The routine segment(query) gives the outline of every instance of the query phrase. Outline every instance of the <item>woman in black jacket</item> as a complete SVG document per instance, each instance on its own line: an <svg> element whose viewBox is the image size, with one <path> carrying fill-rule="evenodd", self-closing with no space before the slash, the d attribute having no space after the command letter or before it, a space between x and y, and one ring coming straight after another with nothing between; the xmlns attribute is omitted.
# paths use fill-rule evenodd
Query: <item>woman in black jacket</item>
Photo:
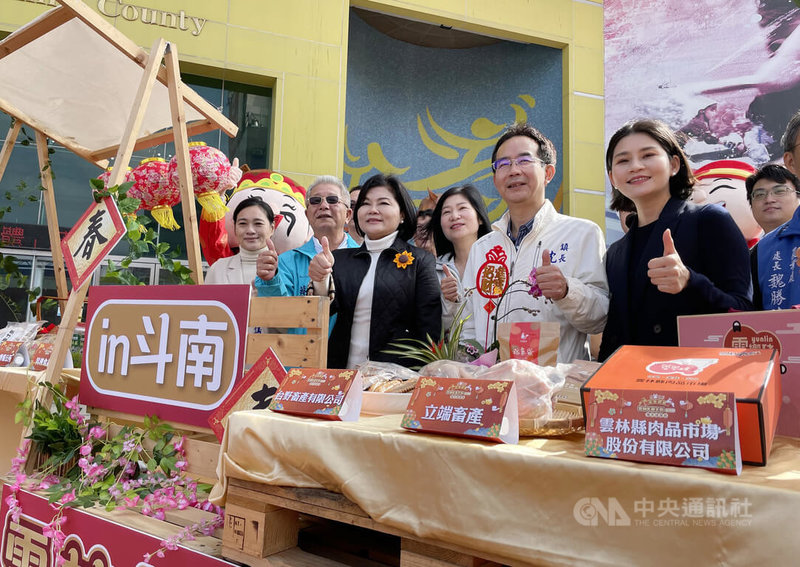
<svg viewBox="0 0 800 567"><path fill-rule="evenodd" d="M606 155L606 165L620 210L635 208L628 233L609 247L606 258L606 270L611 294L610 309L598 357L601 362L624 344L678 346L677 316L752 309L748 251L744 237L727 211L715 205L696 206L688 201L694 180L688 161L669 126L657 120L638 120L624 125L611 138Z"/></svg>
<svg viewBox="0 0 800 567"><path fill-rule="evenodd" d="M407 243L415 231L415 208L405 187L395 176L379 174L367 180L362 186L354 211L356 229L366 239L360 248L331 251L325 238L321 241L322 251L310 262L309 273L316 294L333 294L331 310L339 315L328 342L328 368L352 368L368 359L408 365L414 364L413 360L384 353L390 343L402 338L426 340L428 336L438 341L441 329L441 312L440 293L434 258L430 253Z"/></svg>

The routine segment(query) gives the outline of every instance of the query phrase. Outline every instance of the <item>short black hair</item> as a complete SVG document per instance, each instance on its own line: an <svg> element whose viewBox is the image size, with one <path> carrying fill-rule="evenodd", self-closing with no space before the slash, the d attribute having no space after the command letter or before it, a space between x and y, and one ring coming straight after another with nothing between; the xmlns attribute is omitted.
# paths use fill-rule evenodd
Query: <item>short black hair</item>
<svg viewBox="0 0 800 567"><path fill-rule="evenodd" d="M392 192L399 206L402 218L401 222L398 228L398 236L403 240L408 240L413 237L416 230L416 208L407 190L400 180L396 176L379 173L366 180L362 185L353 214L355 219L355 226L359 235L364 236L364 232L360 227L357 214L370 190L376 187L385 187Z"/></svg>
<svg viewBox="0 0 800 567"><path fill-rule="evenodd" d="M438 200L433 212L431 220L426 227L426 232L433 238L437 254L442 255L447 253L454 254L454 247L452 243L444 234L441 223L442 210L446 200L450 197L456 195L463 195L470 203L476 212L479 223L477 237L479 238L491 231L491 225L485 205L480 193L477 188L470 184L450 188L443 193Z"/></svg>
<svg viewBox="0 0 800 567"><path fill-rule="evenodd" d="M762 179L766 179L780 183L790 182L797 194L800 194L800 179L793 173L785 167L777 164L766 164L760 168L754 173L748 177L745 181L748 202L752 202L752 194L755 184Z"/></svg>
<svg viewBox="0 0 800 567"><path fill-rule="evenodd" d="M552 142L543 134L539 130L527 123L515 123L506 129L497 141L492 152L491 161L492 165L496 160L499 148L504 142L513 137L522 136L530 138L537 143L538 147L537 157L542 160L545 164L550 164L555 166L557 157L555 148Z"/></svg>
<svg viewBox="0 0 800 567"><path fill-rule="evenodd" d="M608 173L612 170L614 151L621 140L629 135L640 133L648 135L658 143L670 157L678 156L679 170L669 178L669 188L671 196L686 201L691 195L695 179L687 157L681 148L675 133L663 121L651 119L641 119L627 122L613 134L609 142L606 154L606 166ZM621 206L628 207L624 201L629 199L623 195L620 196ZM617 210L630 210L625 207Z"/></svg>
<svg viewBox="0 0 800 567"><path fill-rule="evenodd" d="M274 213L270 205L257 196L253 197L249 197L240 202L235 209L233 215L234 224L237 220L238 216L243 209L253 206L260 207L265 213L270 224L274 226Z"/></svg>

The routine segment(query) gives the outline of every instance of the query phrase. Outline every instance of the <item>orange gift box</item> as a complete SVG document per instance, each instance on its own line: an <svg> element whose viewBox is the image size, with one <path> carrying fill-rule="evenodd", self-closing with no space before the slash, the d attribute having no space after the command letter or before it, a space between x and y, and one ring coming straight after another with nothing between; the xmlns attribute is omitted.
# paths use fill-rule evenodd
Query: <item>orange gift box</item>
<svg viewBox="0 0 800 567"><path fill-rule="evenodd" d="M736 400L740 446L743 464L764 466L771 448L777 424L781 398L780 371L776 350L766 350L639 346L627 345L619 348L586 382L581 389L584 416L588 419L589 395L593 389L663 391L734 392Z"/></svg>

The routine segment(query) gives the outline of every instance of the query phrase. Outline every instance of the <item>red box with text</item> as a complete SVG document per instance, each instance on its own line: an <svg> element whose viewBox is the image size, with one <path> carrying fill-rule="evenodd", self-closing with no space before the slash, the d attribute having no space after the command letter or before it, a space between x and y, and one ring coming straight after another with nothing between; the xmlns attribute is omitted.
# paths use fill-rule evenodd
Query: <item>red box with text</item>
<svg viewBox="0 0 800 567"><path fill-rule="evenodd" d="M625 345L616 351L581 388L584 413L588 424L592 391L597 389L661 391L665 392L690 391L714 393L734 392L736 400L740 447L743 464L765 465L771 448L778 420L781 395L779 362L775 350L769 350L637 346Z"/></svg>

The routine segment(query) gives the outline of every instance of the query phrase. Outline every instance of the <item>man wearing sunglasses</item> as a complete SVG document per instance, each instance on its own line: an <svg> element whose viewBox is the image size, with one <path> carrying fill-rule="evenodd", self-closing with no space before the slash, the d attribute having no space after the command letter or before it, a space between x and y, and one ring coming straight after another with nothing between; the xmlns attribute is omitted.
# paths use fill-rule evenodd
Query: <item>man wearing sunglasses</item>
<svg viewBox="0 0 800 567"><path fill-rule="evenodd" d="M305 213L313 232L312 238L302 246L281 254L278 258L278 267L274 277L267 279L270 273L257 264L257 277L255 281L256 288L259 296L305 296L309 281L308 271L310 260L323 249L320 242L323 236L327 237L331 249L356 247L359 245L343 230L353 214L350 208L350 195L344 183L335 176L319 176L308 188L306 196L307 207Z"/></svg>
<svg viewBox="0 0 800 567"><path fill-rule="evenodd" d="M492 231L479 239L471 248L465 269L464 282L476 282L476 289L468 296L464 316L471 315L465 322L462 336L488 346L495 342L495 322L557 322L560 326L559 363L588 358L587 335L602 332L606 320L609 304L608 284L603 259L605 244L601 229L591 221L559 214L545 195L545 189L556 173L556 152L552 142L529 124L514 124L503 133L496 144L492 156L493 182L508 210L492 227Z"/></svg>
<svg viewBox="0 0 800 567"><path fill-rule="evenodd" d="M753 301L756 309L786 309L800 303L800 207L800 179L788 169L773 163L762 167L746 180L747 195L755 218L767 233L751 251L751 270L754 290Z"/></svg>

